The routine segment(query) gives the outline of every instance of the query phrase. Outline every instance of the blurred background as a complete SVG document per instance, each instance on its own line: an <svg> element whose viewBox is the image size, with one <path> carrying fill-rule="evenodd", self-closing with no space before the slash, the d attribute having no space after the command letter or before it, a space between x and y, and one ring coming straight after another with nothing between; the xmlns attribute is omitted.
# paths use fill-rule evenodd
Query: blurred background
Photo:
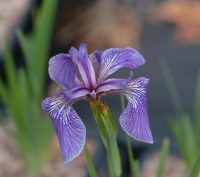
<svg viewBox="0 0 200 177"><path fill-rule="evenodd" d="M140 177L155 177L160 155L160 150L164 137L170 138L170 151L164 171L164 177L186 177L185 169L189 168L200 149L199 138L200 120L198 96L198 72L200 68L200 1L196 0L72 0L58 0L57 4L47 0L0 0L0 72L1 80L0 85L0 177L22 177L29 176L29 169L25 164L30 161L30 169L36 169L31 167L32 161L29 157L32 149L23 155L24 148L35 146L28 141L26 146L18 139L31 139L33 133L37 140L34 130L25 138L21 136L33 125L25 122L23 132L18 124L20 117L20 110L24 117L22 121L27 122L27 118L40 123L40 119L35 120L34 116L46 117L41 109L41 100L48 95L53 95L57 86L48 78L47 67L49 57L62 52L67 53L70 46L78 47L80 43L86 43L89 49L89 53L96 49L103 50L116 47L118 48L129 47L135 48L140 51L146 60L146 64L134 72L134 77L143 76L150 78L148 90L148 104L150 123L154 139L154 145L149 145L131 140L134 157L140 162ZM82 177L87 175L83 154L65 166L62 162L58 144L50 124L45 118L44 125L49 124L50 128L44 134L49 131L52 137L44 136L41 142L48 140L44 149L49 152L47 160L35 170L39 177ZM74 105L87 128L88 146L94 160L99 176L108 176L105 162L106 158L104 149L101 143L99 135L88 104L81 102ZM123 176L130 176L125 136L119 125L119 133L118 140L123 163ZM120 116L121 110L120 97L110 97L105 99L108 103L116 118ZM123 78L130 74L125 70L121 70L116 75ZM38 136L43 136L43 127L35 125L38 131ZM186 130L181 128L182 117L186 117ZM34 110L38 111L31 119L30 115ZM19 137L13 136L13 132L20 132ZM190 147L183 145L183 141L194 146ZM181 130L183 137L174 132ZM17 109L16 105L27 105ZM36 88L37 83L41 83L41 87ZM194 151L193 155L188 153L188 151ZM30 99L35 101L29 105ZM23 89L29 89L27 94ZM39 147L46 143L39 143ZM170 116L173 122L169 123ZM41 71L36 69L41 66ZM17 74L12 74L14 69ZM45 150L37 150L43 153ZM38 70L38 75L34 77ZM31 109L33 104L35 109ZM27 107L28 111L24 111Z"/></svg>

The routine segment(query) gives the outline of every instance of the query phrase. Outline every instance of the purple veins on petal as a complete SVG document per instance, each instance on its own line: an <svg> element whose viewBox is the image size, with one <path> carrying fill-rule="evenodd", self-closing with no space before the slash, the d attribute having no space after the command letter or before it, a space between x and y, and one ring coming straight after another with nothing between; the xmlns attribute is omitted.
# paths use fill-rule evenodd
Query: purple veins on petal
<svg viewBox="0 0 200 177"><path fill-rule="evenodd" d="M110 75L112 74L121 68L124 68L135 69L144 64L145 62L144 58L142 56L139 52L134 49L130 48L126 48L122 49L118 48L112 48L104 51L101 56L101 67L98 80L100 82L105 79Z"/></svg>
<svg viewBox="0 0 200 177"><path fill-rule="evenodd" d="M81 76L84 83L87 88L92 88L96 86L96 81L95 72L92 64L88 57L87 53L87 49L85 45L82 44L80 47L79 52L76 48L72 47L70 48L69 52L73 59L73 62L77 65L80 75Z"/></svg>
<svg viewBox="0 0 200 177"><path fill-rule="evenodd" d="M74 64L70 56L66 54L61 53L61 54L56 55L51 58L49 62L49 66L48 71L49 69L49 75L51 79L55 81L64 88L69 89L71 89L77 86L76 79L75 81L77 71L77 67Z"/></svg>
<svg viewBox="0 0 200 177"><path fill-rule="evenodd" d="M111 90L114 90L123 89L125 85L125 79L108 79L106 80L99 85L96 90L97 93L103 92L107 92Z"/></svg>
<svg viewBox="0 0 200 177"><path fill-rule="evenodd" d="M126 88L128 83L131 81L133 74L133 72L130 72L130 76L126 79L108 79L104 81L97 87L96 91L97 93L102 92L106 92L112 90L114 91L115 90L125 89Z"/></svg>
<svg viewBox="0 0 200 177"><path fill-rule="evenodd" d="M152 133L151 132L148 117L147 107L146 88L148 84L149 79L142 77L139 78L129 83L127 87L123 92L122 90L122 94L124 94L128 100L128 104L126 108L120 117L120 122L121 126L126 133L133 138L140 141L148 143L153 143Z"/></svg>
<svg viewBox="0 0 200 177"><path fill-rule="evenodd" d="M101 59L101 55L103 53L97 50L93 52L89 55L89 57L90 59L95 72L96 80L98 79L100 67Z"/></svg>
<svg viewBox="0 0 200 177"><path fill-rule="evenodd" d="M45 99L42 104L43 109L48 113L54 126L59 142L62 154L63 159L65 163L70 161L72 160L80 154L82 150L85 143L86 137L86 129L82 121L78 115L73 108L67 104L65 99L63 95L62 96L56 97L50 97Z"/></svg>
<svg viewBox="0 0 200 177"><path fill-rule="evenodd" d="M153 140L149 124L147 108L146 88L149 80L143 77L131 81L133 73L132 72L128 78L124 79L117 79L113 78L109 79L106 78L121 68L137 69L137 68L145 63L145 61L141 54L132 48L123 48L125 49L114 48L108 49L103 52L95 51L92 54L88 55L86 44L81 44L78 50L72 46L67 54L62 53L52 57L49 62L49 77L63 87L64 92L56 92L56 96L47 98L42 102L42 108L49 114L58 138L64 162L68 162L72 160L80 154L85 143L86 137L86 129L82 121L71 105L75 102L81 99L94 100L100 100L101 96L111 93L119 93L125 95L128 101L128 105L120 117L120 124L122 128L128 135L137 140L149 143L153 143Z"/></svg>
<svg viewBox="0 0 200 177"><path fill-rule="evenodd" d="M97 50L92 53L94 54L96 58L98 63L100 64L101 62L101 58L102 52Z"/></svg>

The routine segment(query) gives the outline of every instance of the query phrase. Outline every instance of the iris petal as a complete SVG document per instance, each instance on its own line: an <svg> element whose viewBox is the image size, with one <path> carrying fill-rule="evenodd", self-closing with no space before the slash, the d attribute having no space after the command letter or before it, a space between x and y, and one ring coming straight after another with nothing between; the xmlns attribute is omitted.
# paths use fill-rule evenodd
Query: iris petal
<svg viewBox="0 0 200 177"><path fill-rule="evenodd" d="M76 83L77 78L76 75L77 71L77 67L74 64L70 56L66 54L61 53L61 54L56 55L51 58L49 62L49 66L48 71L49 69L49 75L51 79L55 81L60 85L65 88L70 89L71 89L77 86L77 81Z"/></svg>
<svg viewBox="0 0 200 177"><path fill-rule="evenodd" d="M99 85L96 90L97 93L102 92L107 92L111 90L116 90L125 88L124 87L124 83L125 85L124 80L126 79L108 79L106 80Z"/></svg>
<svg viewBox="0 0 200 177"><path fill-rule="evenodd" d="M152 133L151 132L149 124L147 108L146 89L149 80L147 78L141 77L129 83L127 87L123 92L122 90L122 94L124 94L128 100L128 104L126 108L120 117L120 122L121 126L126 133L133 138L137 140L142 141L148 143L153 143Z"/></svg>
<svg viewBox="0 0 200 177"><path fill-rule="evenodd" d="M86 129L83 123L78 115L73 108L67 104L65 99L62 95L58 97L50 97L45 99L42 104L43 109L47 112L48 112L57 134L61 150L63 159L65 163L70 161L72 160L80 154L82 150L85 143L86 137Z"/></svg>
<svg viewBox="0 0 200 177"><path fill-rule="evenodd" d="M90 93L89 89L88 89L84 87L77 87L69 91L64 91L64 94L66 98L68 101L72 101L76 99L81 99L79 98L86 96L84 95L90 94Z"/></svg>
<svg viewBox="0 0 200 177"><path fill-rule="evenodd" d="M86 45L82 44L81 46L80 44L79 52L76 48L72 47L70 48L69 52L73 59L73 62L77 65L79 72L86 87L92 89L96 86L96 83L95 72L92 64L88 57L87 53L87 49Z"/></svg>
<svg viewBox="0 0 200 177"><path fill-rule="evenodd" d="M128 86L127 85L130 81L132 77L133 73L131 72L130 72L130 76L126 79L108 79L104 81L97 87L96 91L97 93L102 92L107 92L111 90L113 91L115 90L124 89Z"/></svg>
<svg viewBox="0 0 200 177"><path fill-rule="evenodd" d="M101 52L97 50L93 52L89 55L89 57L93 66L95 72L96 80L98 79L100 67L101 60L101 56L102 52Z"/></svg>
<svg viewBox="0 0 200 177"><path fill-rule="evenodd" d="M85 44L80 44L79 49L79 50L83 55L87 55L87 45Z"/></svg>
<svg viewBox="0 0 200 177"><path fill-rule="evenodd" d="M112 48L104 51L101 56L101 67L98 80L99 84L101 82L110 75L118 70L123 67L133 69L137 68L145 63L145 61L141 54L139 54L139 52L131 48L126 48L122 49L118 48Z"/></svg>

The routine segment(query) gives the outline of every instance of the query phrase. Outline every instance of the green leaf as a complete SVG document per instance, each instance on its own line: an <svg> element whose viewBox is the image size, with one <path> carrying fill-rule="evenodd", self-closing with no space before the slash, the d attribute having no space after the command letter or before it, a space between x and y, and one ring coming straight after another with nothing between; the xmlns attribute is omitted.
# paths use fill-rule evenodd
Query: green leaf
<svg viewBox="0 0 200 177"><path fill-rule="evenodd" d="M181 127L180 127L182 131L181 132L183 141L182 148L183 150L184 148L184 154L183 154L188 165L191 168L192 165L195 158L196 158L196 154L198 151L197 145L196 142L194 128L188 115L183 115L180 122L179 121Z"/></svg>
<svg viewBox="0 0 200 177"><path fill-rule="evenodd" d="M175 120L171 119L169 119L169 125L172 132L178 144L185 161L186 161L188 168L191 168L192 165L195 157L197 155L195 155L198 151L197 142L197 138L196 140L195 135L194 128L188 115L184 114L180 117L180 118Z"/></svg>
<svg viewBox="0 0 200 177"><path fill-rule="evenodd" d="M17 71L15 66L14 59L13 55L8 45L7 47L4 56L4 62L5 72L7 84L3 86L3 83L1 83L1 86L0 91L3 98L6 110L9 112L10 117L11 117L18 128L23 130L24 129L23 118L23 111L21 107L21 102L19 94L19 88L17 80Z"/></svg>
<svg viewBox="0 0 200 177"><path fill-rule="evenodd" d="M195 162L193 166L190 174L189 177L199 177L200 173L200 152L199 155L197 157Z"/></svg>
<svg viewBox="0 0 200 177"><path fill-rule="evenodd" d="M50 143L52 136L52 128L49 121L44 115L41 111L40 106L40 104L38 104L38 100L30 94L30 92L27 80L27 76L24 70L22 68L18 73L19 92L20 98L20 104L22 111L23 109L22 114L24 114L20 117L17 117L17 130L16 137L18 141L21 152L26 163L25 163L27 170L28 168L29 173L35 173L39 170L46 159L49 151L48 147ZM25 128L21 129L19 125L20 121L24 124Z"/></svg>
<svg viewBox="0 0 200 177"><path fill-rule="evenodd" d="M96 172L95 167L92 160L86 145L84 147L84 153L86 161L86 163L90 177L97 177L97 173Z"/></svg>
<svg viewBox="0 0 200 177"><path fill-rule="evenodd" d="M178 144L182 155L184 159L187 164L188 168L190 169L196 156L195 154L198 152L198 146L197 141L195 135L194 127L191 122L191 120L188 115L184 114L176 120L170 119L169 120L169 125L172 132Z"/></svg>
<svg viewBox="0 0 200 177"><path fill-rule="evenodd" d="M118 147L116 134L114 133L110 127L110 125L108 121L107 122L108 117L104 117L104 116L102 113L101 116L106 128L108 136L108 141L107 146L108 144L109 151L107 152L109 156L110 156L112 160L113 172L114 173L116 177L120 177L121 175L121 162L120 155Z"/></svg>
<svg viewBox="0 0 200 177"><path fill-rule="evenodd" d="M200 133L200 71L199 71L197 79L196 91L195 98L195 106L194 115L195 123L194 121L195 125L195 129L196 137L199 141L199 142L198 142L200 146L200 139L199 137Z"/></svg>
<svg viewBox="0 0 200 177"><path fill-rule="evenodd" d="M130 138L129 139L128 135L126 135L126 142L128 154L129 162L130 169L131 175L131 177L139 177L139 168L138 161L135 160L133 155L131 143Z"/></svg>
<svg viewBox="0 0 200 177"><path fill-rule="evenodd" d="M163 142L163 143L160 155L160 159L159 164L157 170L156 177L161 177L165 176L162 174L164 174L164 170L167 158L168 158L169 150L169 141L166 137Z"/></svg>
<svg viewBox="0 0 200 177"><path fill-rule="evenodd" d="M171 116L169 119L168 117L168 122L170 129L172 132L172 133L174 136L178 144L181 145L183 140L182 139L181 130L179 124L179 120L175 119L174 120Z"/></svg>
<svg viewBox="0 0 200 177"><path fill-rule="evenodd" d="M53 1L45 0L39 12L38 13L39 18L36 19L35 23L34 27L35 25L34 31L36 35L35 34L34 48L34 52L37 53L37 58L35 58L37 65L38 69L38 73L36 73L40 76L39 81L41 83L41 87L42 91L44 89L45 79L47 68L47 61L49 56L49 52L51 43L51 39L53 31L54 24L58 2L57 0L55 1Z"/></svg>
<svg viewBox="0 0 200 177"><path fill-rule="evenodd" d="M16 32L18 40L20 44L20 46L22 50L25 61L27 65L28 69L31 69L31 64L32 66L32 68L36 68L37 70L37 67L35 65L37 64L34 59L35 58L33 48L34 43L33 39L29 36L26 36L22 31L18 29ZM36 53L35 55L37 55Z"/></svg>
<svg viewBox="0 0 200 177"><path fill-rule="evenodd" d="M36 18L34 22L34 29L33 33L30 34L32 35L24 35L21 31L17 31L17 35L27 65L27 69L30 81L32 85L34 93L37 97L41 98L43 95L45 83L45 79L47 68L47 61L49 53L51 42L51 38L53 30L54 25L54 21L56 13L58 2L57 0L53 1L44 0L42 5L41 8L37 12Z"/></svg>
<svg viewBox="0 0 200 177"><path fill-rule="evenodd" d="M5 86L2 80L1 79L0 77L0 100L2 101L0 101L4 106L8 106L8 94Z"/></svg>
<svg viewBox="0 0 200 177"><path fill-rule="evenodd" d="M182 106L176 85L174 79L170 70L167 64L163 59L161 62L161 68L164 78L166 82L166 85L169 91L170 96L175 109L175 111L177 115L181 115L183 111Z"/></svg>
<svg viewBox="0 0 200 177"><path fill-rule="evenodd" d="M9 60L7 60L6 67L6 74L8 82L8 89L12 91L9 92L8 103L7 107L16 127L16 139L21 150L27 169L29 173L35 173L39 171L44 161L47 157L49 146L52 136L52 127L49 120L41 110L41 101L44 94L44 90L45 80L44 76L46 75L47 67L46 68L50 45L51 37L56 10L58 2L57 0L54 1L44 0L38 13L36 21L38 21L34 23L34 30L28 35L26 35L20 31L17 32L18 39L21 47L22 51L26 64L26 69L21 69L17 71L12 62L14 61L12 57L11 53L8 52L7 58L12 58ZM4 88L0 87L0 93L5 100L7 94L4 90Z"/></svg>
<svg viewBox="0 0 200 177"><path fill-rule="evenodd" d="M16 90L17 85L16 78L16 68L14 63L14 59L11 51L9 46L7 46L6 49L4 56L4 63L5 71L6 79L8 83L9 92L11 92L11 94L15 97L12 99L15 99L17 93Z"/></svg>
<svg viewBox="0 0 200 177"><path fill-rule="evenodd" d="M37 54L33 49L34 48L33 46L35 45L33 40L29 37L24 35L22 32L23 31L18 30L17 33L17 35L23 54L26 64L27 69L28 79L31 85L32 90L35 95L39 95L40 89L40 84L37 79L41 77L36 74L39 72L38 69L38 63L36 62Z"/></svg>

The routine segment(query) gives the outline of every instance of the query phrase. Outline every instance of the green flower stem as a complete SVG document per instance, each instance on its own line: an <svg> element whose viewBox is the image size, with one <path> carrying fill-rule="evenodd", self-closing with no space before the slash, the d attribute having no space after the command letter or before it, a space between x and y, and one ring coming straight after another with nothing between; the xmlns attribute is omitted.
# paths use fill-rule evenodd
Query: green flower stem
<svg viewBox="0 0 200 177"><path fill-rule="evenodd" d="M131 177L139 177L139 166L138 161L134 159L132 148L130 139L128 135L126 135L126 142L128 154L129 162L130 169L131 175Z"/></svg>
<svg viewBox="0 0 200 177"><path fill-rule="evenodd" d="M86 145L84 147L84 154L86 162L87 168L88 168L88 172L90 176L91 177L97 177L97 175L94 164L93 163L92 159Z"/></svg>
<svg viewBox="0 0 200 177"><path fill-rule="evenodd" d="M121 164L120 155L117 142L117 128L115 120L110 110L107 105L99 102L91 102L91 108L96 122L99 128L100 134L101 134L101 138L106 149L107 153L108 162L109 172L111 177L120 177L121 175Z"/></svg>

